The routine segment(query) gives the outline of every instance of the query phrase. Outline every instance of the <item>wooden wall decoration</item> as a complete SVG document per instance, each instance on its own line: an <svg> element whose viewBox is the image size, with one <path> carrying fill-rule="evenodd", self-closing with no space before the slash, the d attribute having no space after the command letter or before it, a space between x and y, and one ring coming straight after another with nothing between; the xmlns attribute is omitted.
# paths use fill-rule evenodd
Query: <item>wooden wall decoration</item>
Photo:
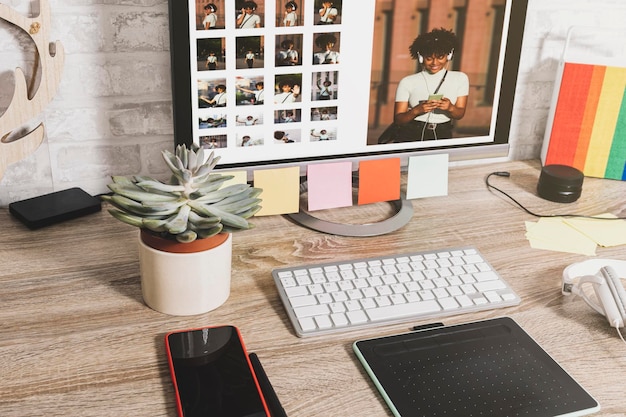
<svg viewBox="0 0 626 417"><path fill-rule="evenodd" d="M45 106L52 100L59 86L65 57L63 46L60 42L49 43L50 19L50 8L48 0L39 0L40 14L34 18L26 17L4 4L0 4L0 18L24 30L32 39L36 47L35 67L31 81L28 85L22 69L16 68L14 72L15 84L14 94L8 107L0 117L0 180L8 166L26 157L35 151L43 141L44 135L44 127L42 123L28 133L20 137L11 137L11 133L42 112ZM39 85L36 86L37 72L39 68L41 72Z"/></svg>

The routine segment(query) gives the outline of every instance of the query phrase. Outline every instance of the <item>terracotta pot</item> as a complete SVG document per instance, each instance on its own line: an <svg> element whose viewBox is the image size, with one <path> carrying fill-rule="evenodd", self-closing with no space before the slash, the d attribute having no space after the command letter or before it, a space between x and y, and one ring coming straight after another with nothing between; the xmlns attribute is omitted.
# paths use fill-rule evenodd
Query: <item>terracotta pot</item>
<svg viewBox="0 0 626 417"><path fill-rule="evenodd" d="M220 306L228 299L230 292L232 254L232 234L223 233L207 239L199 239L191 243L180 243L161 238L142 230L139 234L139 251L142 293L145 303L154 310L167 314L183 316L201 314L215 309Z"/></svg>

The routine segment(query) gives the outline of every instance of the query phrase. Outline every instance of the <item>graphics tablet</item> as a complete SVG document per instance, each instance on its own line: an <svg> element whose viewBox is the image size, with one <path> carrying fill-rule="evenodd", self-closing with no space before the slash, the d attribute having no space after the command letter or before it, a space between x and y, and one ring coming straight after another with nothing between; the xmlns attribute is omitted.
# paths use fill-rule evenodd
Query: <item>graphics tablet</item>
<svg viewBox="0 0 626 417"><path fill-rule="evenodd" d="M424 416L525 416L542 417L587 415L600 410L599 404L512 319L505 317L483 321L435 328L392 336L356 341L353 345L354 351L395 416L401 417Z"/></svg>

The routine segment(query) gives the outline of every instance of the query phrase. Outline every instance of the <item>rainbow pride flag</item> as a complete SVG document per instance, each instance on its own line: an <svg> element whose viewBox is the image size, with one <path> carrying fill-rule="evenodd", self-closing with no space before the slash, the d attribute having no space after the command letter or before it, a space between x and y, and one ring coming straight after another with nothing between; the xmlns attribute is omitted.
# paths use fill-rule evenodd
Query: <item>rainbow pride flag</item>
<svg viewBox="0 0 626 417"><path fill-rule="evenodd" d="M622 180L626 180L626 68L565 62L549 138L543 164L560 164L575 167L587 176Z"/></svg>

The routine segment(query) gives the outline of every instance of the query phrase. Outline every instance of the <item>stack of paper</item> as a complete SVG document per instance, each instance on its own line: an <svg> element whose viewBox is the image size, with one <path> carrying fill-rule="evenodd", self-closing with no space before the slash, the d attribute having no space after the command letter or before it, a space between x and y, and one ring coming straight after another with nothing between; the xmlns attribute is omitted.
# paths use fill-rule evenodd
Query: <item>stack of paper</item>
<svg viewBox="0 0 626 417"><path fill-rule="evenodd" d="M555 217L553 218L542 218L537 222L526 222L526 236L532 248L595 256L597 246L608 247L626 244L626 220L609 220L582 218L569 218ZM613 214L604 214L596 217L615 218Z"/></svg>

